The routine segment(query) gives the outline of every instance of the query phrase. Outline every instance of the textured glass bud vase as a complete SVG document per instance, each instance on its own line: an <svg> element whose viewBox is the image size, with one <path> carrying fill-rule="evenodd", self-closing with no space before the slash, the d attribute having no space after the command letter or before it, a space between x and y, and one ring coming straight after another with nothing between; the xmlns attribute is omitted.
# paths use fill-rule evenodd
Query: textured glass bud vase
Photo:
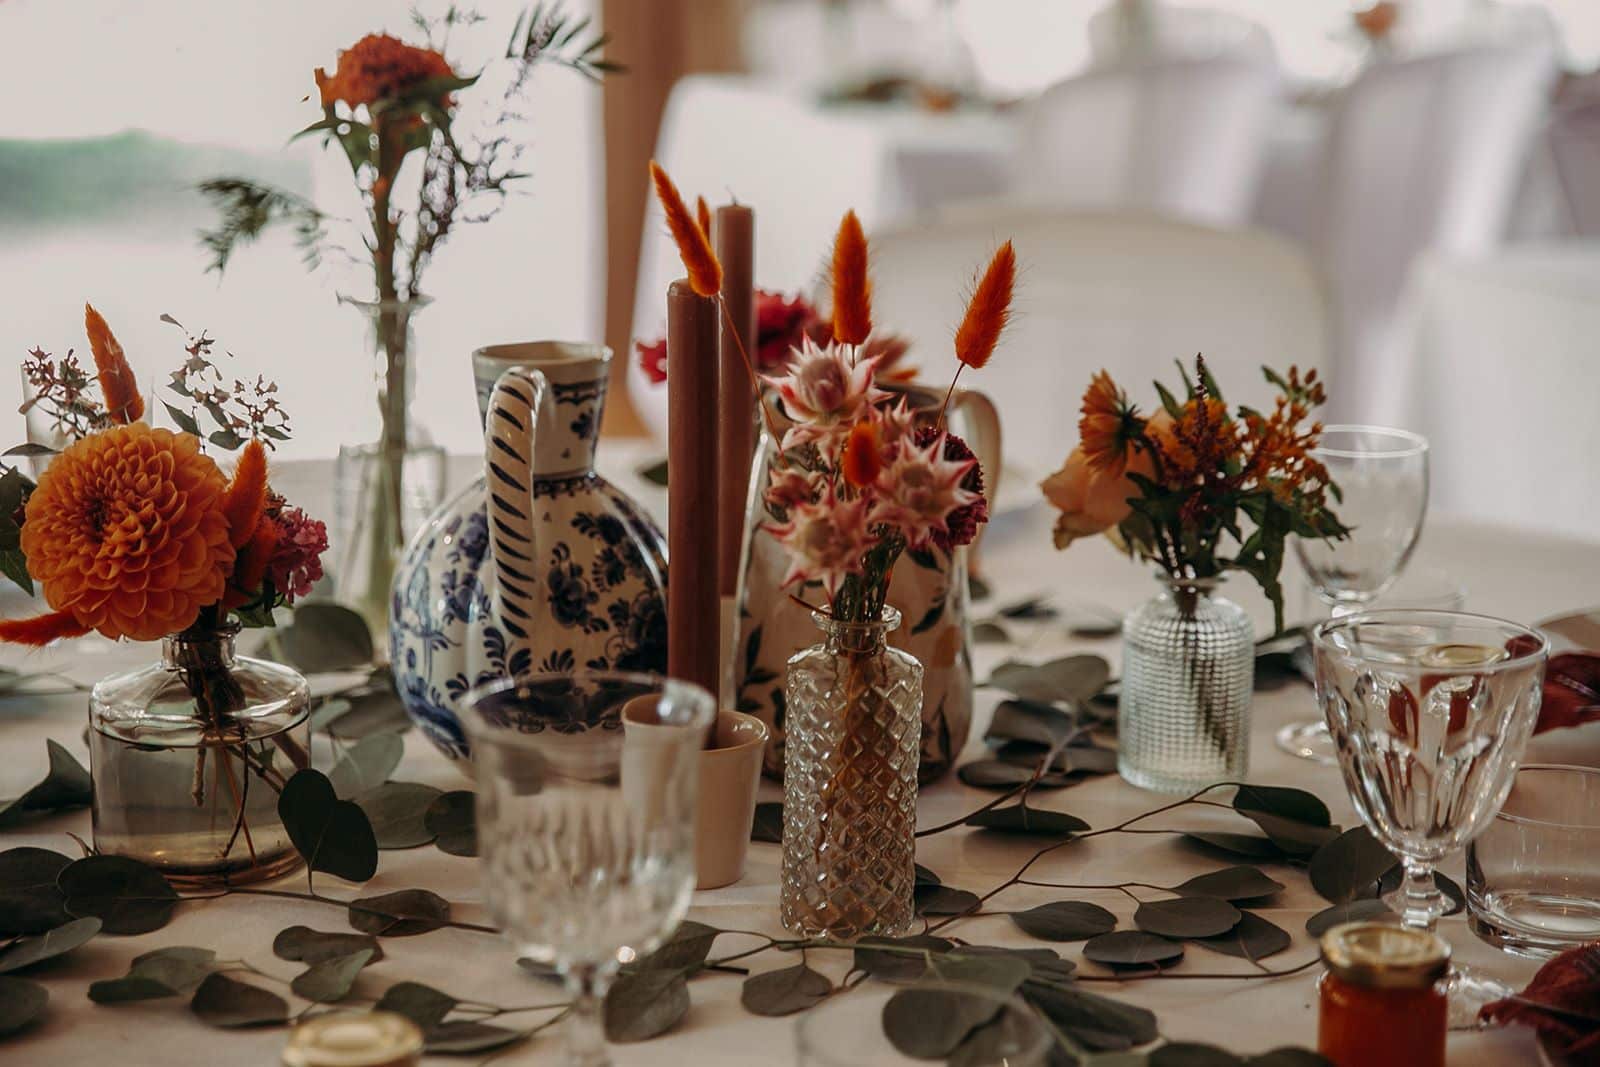
<svg viewBox="0 0 1600 1067"><path fill-rule="evenodd" d="M234 655L235 628L192 629L163 640L160 662L100 681L91 691L89 744L93 785L93 837L98 853L132 857L155 867L180 886L194 887L251 882L281 876L301 863L278 814L278 796L287 779L309 762L308 682L286 666Z"/></svg>
<svg viewBox="0 0 1600 1067"><path fill-rule="evenodd" d="M886 645L886 635L900 624L900 613L887 607L877 622L841 622L819 612L812 617L825 634L824 641L793 656L787 664L786 699L788 740L785 757L781 919L787 929L803 935L850 939L868 935L897 935L909 930L913 921L914 858L923 668L912 656Z"/></svg>
<svg viewBox="0 0 1600 1067"><path fill-rule="evenodd" d="M1119 773L1131 784L1155 791L1186 794L1221 781L1243 780L1247 773L1249 718L1254 666L1254 631L1248 615L1241 607L1214 593L1221 579L1162 579L1163 591L1127 615L1123 624L1123 676L1119 707Z"/></svg>

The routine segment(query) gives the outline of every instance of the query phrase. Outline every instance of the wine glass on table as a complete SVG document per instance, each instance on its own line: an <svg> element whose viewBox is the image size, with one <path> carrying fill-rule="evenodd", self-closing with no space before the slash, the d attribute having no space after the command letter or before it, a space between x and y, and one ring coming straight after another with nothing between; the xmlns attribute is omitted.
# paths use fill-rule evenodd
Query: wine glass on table
<svg viewBox="0 0 1600 1067"><path fill-rule="evenodd" d="M657 949L684 918L696 880L694 834L699 758L715 710L712 695L695 685L650 675L580 670L569 674L529 674L480 686L466 695L464 719L476 768L478 835L486 904L521 956L555 968L574 997L566 1028L568 1067L604 1067L611 1063L605 1048L600 1004L619 967Z"/></svg>
<svg viewBox="0 0 1600 1067"><path fill-rule="evenodd" d="M1401 858L1405 874L1397 897L1404 925L1432 932L1446 905L1433 877L1436 864L1485 830L1505 801L1539 710L1549 641L1541 634L1524 626L1484 616L1444 611L1382 610L1331 619L1317 626L1312 637L1317 696L1336 746L1344 781L1358 814L1377 840ZM1507 985L1456 965L1447 980L1452 1028L1471 1027L1481 1005L1512 994Z"/></svg>
<svg viewBox="0 0 1600 1067"><path fill-rule="evenodd" d="M1420 537L1428 501L1428 444L1424 437L1404 430L1354 425L1327 426L1311 456L1325 465L1339 492L1335 511L1351 532L1345 539L1293 539L1295 553L1315 592L1336 618L1366 608L1392 585L1410 559ZM1277 746L1292 755L1331 765L1335 762L1333 744L1324 721L1312 720L1286 725L1276 733Z"/></svg>

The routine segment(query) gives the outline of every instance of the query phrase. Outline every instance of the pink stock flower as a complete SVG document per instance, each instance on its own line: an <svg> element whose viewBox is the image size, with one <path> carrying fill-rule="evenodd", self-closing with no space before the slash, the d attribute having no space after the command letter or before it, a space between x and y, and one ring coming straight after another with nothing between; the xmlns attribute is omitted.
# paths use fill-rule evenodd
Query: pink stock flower
<svg viewBox="0 0 1600 1067"><path fill-rule="evenodd" d="M796 423L786 434L782 447L786 450L808 443L816 443L830 460L855 422L868 415L874 405L889 395L874 386L875 359L853 359L853 348L831 344L824 348L806 339L794 353L784 376L763 379L778 390L785 410Z"/></svg>
<svg viewBox="0 0 1600 1067"><path fill-rule="evenodd" d="M324 575L320 556L329 549L327 531L324 522L309 517L300 508L285 508L275 514L269 513L268 518L279 526L276 549L267 564L266 573L274 588L290 602L309 594L313 586Z"/></svg>
<svg viewBox="0 0 1600 1067"><path fill-rule="evenodd" d="M877 483L878 499L872 521L899 527L910 547L923 547L940 535L949 537L951 532L947 524L953 512L982 501L982 495L963 488L962 484L968 473L977 463L975 458L951 460L945 451L945 435L940 433L923 446L916 444L916 438L902 441L896 454L880 475Z"/></svg>
<svg viewBox="0 0 1600 1067"><path fill-rule="evenodd" d="M839 500L829 485L818 500L793 507L788 522L765 527L790 554L790 566L780 587L815 580L821 582L831 598L845 578L862 572L863 558L874 542L869 526L869 501L865 496L847 500Z"/></svg>

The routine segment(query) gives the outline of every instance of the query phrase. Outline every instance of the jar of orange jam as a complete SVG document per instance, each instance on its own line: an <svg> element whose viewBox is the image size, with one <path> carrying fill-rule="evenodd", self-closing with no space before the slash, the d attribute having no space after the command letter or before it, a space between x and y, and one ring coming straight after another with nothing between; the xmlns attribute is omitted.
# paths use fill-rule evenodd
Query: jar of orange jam
<svg viewBox="0 0 1600 1067"><path fill-rule="evenodd" d="M1449 968L1449 944L1425 931L1378 923L1360 922L1341 924L1324 933L1320 950L1327 969L1319 984L1318 1052L1338 1067L1444 1067L1449 998L1439 983Z"/></svg>

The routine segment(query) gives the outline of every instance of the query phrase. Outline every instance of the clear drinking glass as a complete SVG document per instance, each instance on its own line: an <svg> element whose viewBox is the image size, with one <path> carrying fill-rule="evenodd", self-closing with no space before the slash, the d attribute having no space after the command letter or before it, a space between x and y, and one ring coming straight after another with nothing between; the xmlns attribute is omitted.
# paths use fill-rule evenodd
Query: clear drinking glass
<svg viewBox="0 0 1600 1067"><path fill-rule="evenodd" d="M1401 610L1364 613L1325 621L1312 633L1317 695L1337 748L1346 787L1361 818L1381 843L1401 857L1405 873L1398 899L1404 924L1431 932L1446 906L1434 880L1434 868L1445 856L1484 832L1503 803L1538 715L1548 642L1538 631L1489 617L1450 612ZM1503 983L1466 972L1458 966L1449 977L1452 1026L1472 1026L1479 1005L1512 992Z"/></svg>
<svg viewBox="0 0 1600 1067"><path fill-rule="evenodd" d="M958 983L926 982L910 986L866 986L832 998L801 1016L795 1028L799 1067L911 1067L931 1061L959 1063L969 1067L1045 1067L1053 1039L1039 1018L1021 999L995 988Z"/></svg>
<svg viewBox="0 0 1600 1067"><path fill-rule="evenodd" d="M619 967L656 949L683 919L695 883L694 834L699 755L715 709L711 695L696 685L642 674L580 671L572 674L531 674L487 684L469 692L462 705L476 768L478 827L486 904L521 955L556 967L573 995L566 1062L573 1067L603 1067L611 1062L605 1051L600 1011L604 994ZM654 715L642 716L636 703L624 728L623 705L653 699Z"/></svg>
<svg viewBox="0 0 1600 1067"><path fill-rule="evenodd" d="M1469 925L1480 938L1505 950L1527 956L1546 957L1600 939L1600 768L1530 763L1519 768L1506 801L1485 832L1467 846L1467 889Z"/></svg>
<svg viewBox="0 0 1600 1067"><path fill-rule="evenodd" d="M1406 564L1419 541L1428 502L1428 443L1422 436L1403 430L1357 425L1326 426L1312 456L1324 464L1339 490L1334 509L1351 532L1344 540L1293 538L1296 557L1317 595L1337 616L1364 609L1390 588ZM1276 733L1277 746L1292 755L1332 765L1334 761L1333 744L1324 723L1314 720L1286 725Z"/></svg>

